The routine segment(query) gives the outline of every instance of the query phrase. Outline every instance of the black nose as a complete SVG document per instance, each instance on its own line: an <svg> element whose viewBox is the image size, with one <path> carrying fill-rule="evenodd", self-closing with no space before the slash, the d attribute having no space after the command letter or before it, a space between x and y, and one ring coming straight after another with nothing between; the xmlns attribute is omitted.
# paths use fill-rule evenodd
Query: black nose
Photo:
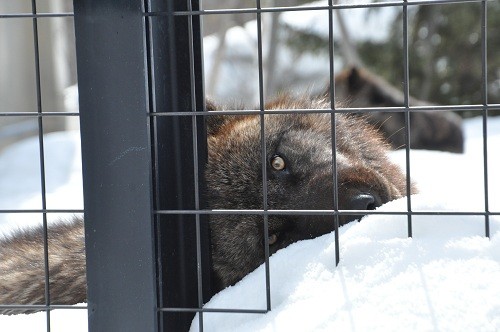
<svg viewBox="0 0 500 332"><path fill-rule="evenodd" d="M349 197L346 203L346 210L373 210L382 205L381 199L377 195L369 193L358 193ZM365 215L361 214L349 215L351 214L347 215L341 216L340 221L340 225L342 225L355 220L359 220Z"/></svg>
<svg viewBox="0 0 500 332"><path fill-rule="evenodd" d="M368 193L362 193L352 196L351 198L348 202L347 210L373 210L379 206L381 205L381 203L379 199L372 194Z"/></svg>

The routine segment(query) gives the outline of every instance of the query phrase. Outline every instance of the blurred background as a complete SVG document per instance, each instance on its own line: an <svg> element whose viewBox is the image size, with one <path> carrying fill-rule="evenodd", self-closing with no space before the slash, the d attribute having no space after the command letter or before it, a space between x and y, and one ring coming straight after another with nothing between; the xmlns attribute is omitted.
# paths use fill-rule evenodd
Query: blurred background
<svg viewBox="0 0 500 332"><path fill-rule="evenodd" d="M33 19L24 17L11 17L0 17L0 112L10 113L15 112L38 112L38 106L36 82L35 55ZM68 95L75 92L76 88L69 88L77 83L73 17L63 17L38 18L38 22L41 101L42 112L72 112L77 111L77 95ZM22 138L38 134L38 121L36 117L0 116L0 150L4 148L9 144ZM72 1L64 0L38 0L36 4L38 13L69 13L73 12ZM17 0L15 1L0 1L0 15L32 14L32 5L30 0ZM78 125L77 117L65 120L65 117L51 117L44 120L44 132L49 132L70 129L76 129Z"/></svg>
<svg viewBox="0 0 500 332"><path fill-rule="evenodd" d="M481 3L463 3L416 6L408 6L409 30L410 94L418 99L439 104L482 104L481 86ZM317 11L266 13L262 14L263 30L262 28L264 67L264 94L270 96L290 88L302 91L308 88L314 91L323 89L329 78L328 11ZM337 10L334 14L334 47L336 75L347 66L365 67L397 88L402 89L404 71L403 64L403 29L402 8L396 6ZM244 97L249 102L257 102L257 50L255 14L227 14L205 16L205 62L206 84L208 94L220 98ZM487 53L488 69L488 103L500 103L500 1L488 1ZM262 7L311 6L326 6L328 1L272 0L262 0ZM206 9L239 8L252 8L254 1L226 1L204 1ZM370 1L333 1L339 4L362 4Z"/></svg>

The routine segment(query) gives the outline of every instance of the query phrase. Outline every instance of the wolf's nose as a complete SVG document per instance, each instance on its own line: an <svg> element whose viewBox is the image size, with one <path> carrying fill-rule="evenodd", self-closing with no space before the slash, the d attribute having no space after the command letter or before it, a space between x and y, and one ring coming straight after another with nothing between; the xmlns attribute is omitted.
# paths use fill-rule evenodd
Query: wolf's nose
<svg viewBox="0 0 500 332"><path fill-rule="evenodd" d="M348 207L346 207L350 210L373 210L379 206L381 205L381 203L373 194L367 193L360 193L352 197L348 203Z"/></svg>

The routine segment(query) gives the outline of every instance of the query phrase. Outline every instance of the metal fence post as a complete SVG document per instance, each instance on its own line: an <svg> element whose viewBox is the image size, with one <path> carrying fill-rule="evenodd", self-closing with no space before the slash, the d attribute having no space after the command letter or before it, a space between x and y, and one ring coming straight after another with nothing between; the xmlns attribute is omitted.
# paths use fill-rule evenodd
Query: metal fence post
<svg viewBox="0 0 500 332"><path fill-rule="evenodd" d="M160 324L162 330L173 331L181 331L189 329L195 310L211 297L211 277L209 232L207 216L178 212L182 210L196 210L204 208L203 191L203 172L206 161L206 137L203 117L188 115L173 116L167 114L173 112L187 112L203 110L204 106L202 58L202 39L199 15L174 15L175 12L199 9L199 0L171 1L151 0L150 14L148 17L150 45L150 58L152 115L155 138L154 150L155 158L155 210L170 212L157 214L158 252Z"/></svg>
<svg viewBox="0 0 500 332"><path fill-rule="evenodd" d="M145 26L143 0L79 0L74 2L77 57L81 122L87 264L89 331L157 331L155 262L154 255L152 205L151 154L149 126Z"/></svg>

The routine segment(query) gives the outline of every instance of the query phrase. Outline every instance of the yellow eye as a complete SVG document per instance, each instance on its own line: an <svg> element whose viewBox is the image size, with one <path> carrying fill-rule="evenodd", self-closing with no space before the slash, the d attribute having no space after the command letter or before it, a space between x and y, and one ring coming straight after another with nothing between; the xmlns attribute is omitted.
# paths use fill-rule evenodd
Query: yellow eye
<svg viewBox="0 0 500 332"><path fill-rule="evenodd" d="M275 170L280 171L284 169L286 165L284 160L282 157L278 156L274 156L271 161L271 165Z"/></svg>
<svg viewBox="0 0 500 332"><path fill-rule="evenodd" d="M277 234L271 234L268 239L269 246L270 245L272 245L276 243L278 239L278 238Z"/></svg>

